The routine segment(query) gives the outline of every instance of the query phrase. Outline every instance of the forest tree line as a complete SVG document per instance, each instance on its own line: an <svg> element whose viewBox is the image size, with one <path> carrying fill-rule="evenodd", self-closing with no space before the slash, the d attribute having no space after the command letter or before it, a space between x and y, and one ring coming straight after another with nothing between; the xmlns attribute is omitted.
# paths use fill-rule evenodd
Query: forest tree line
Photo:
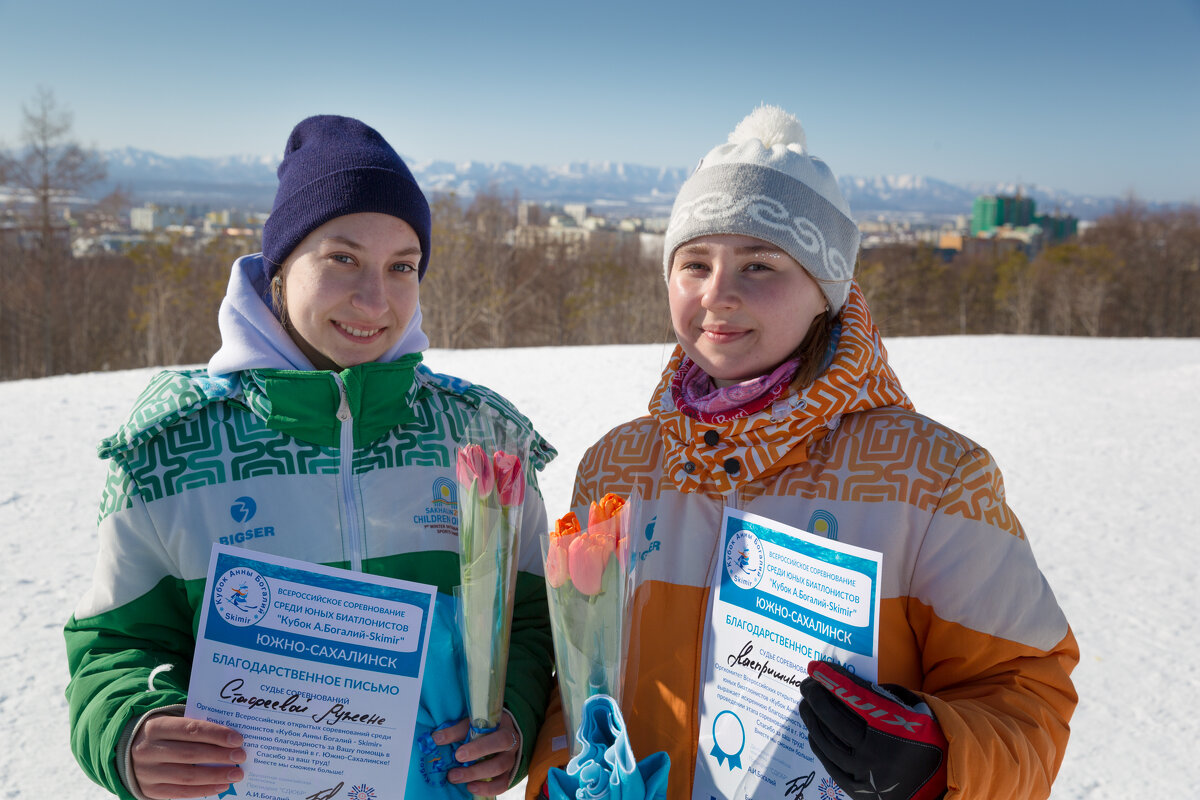
<svg viewBox="0 0 1200 800"><path fill-rule="evenodd" d="M1166 210L1151 210L1132 199L1100 219L1079 236L1041 250L1031 258L1022 252L971 248L945 261L930 247L890 246L861 251L856 275L883 335L993 334L1060 335L1120 337L1192 337L1200 335L1200 207L1192 205Z"/></svg>
<svg viewBox="0 0 1200 800"><path fill-rule="evenodd" d="M960 254L947 261L932 246L888 246L861 251L856 275L884 336L997 333L1096 336L1198 336L1200 326L1200 208L1152 211L1132 202L1096 222L1082 237L1046 248L1031 259L1020 251ZM434 197L431 266L420 288L425 330L434 348L473 348L663 342L671 338L660 256L642 253L637 238L601 233L570 243L548 235L516 246L508 234L516 225L516 199L481 193L466 205L453 196ZM258 239L218 238L201 245L188 238L164 237L117 254L46 258L46 248L23 246L5 238L0 249L0 379L149 366L205 363L218 346L217 311L234 259L259 249Z"/></svg>

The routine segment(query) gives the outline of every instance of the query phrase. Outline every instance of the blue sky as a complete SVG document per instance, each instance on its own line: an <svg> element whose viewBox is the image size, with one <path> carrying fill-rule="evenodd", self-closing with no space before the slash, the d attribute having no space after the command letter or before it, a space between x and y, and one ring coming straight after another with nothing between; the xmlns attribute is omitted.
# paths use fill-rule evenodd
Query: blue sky
<svg viewBox="0 0 1200 800"><path fill-rule="evenodd" d="M958 183L1014 181L1085 193L1200 202L1200 0L995 2L739 2L499 2L331 0L171 2L64 0L0 0L0 146L18 144L22 106L44 85L73 116L76 138L101 148L129 146L170 155L279 155L292 124L312 113L355 115L379 129L406 158L495 161L550 165L576 161L618 161L659 166L691 166L760 101L781 105L803 121L811 150L841 175L917 174Z"/></svg>

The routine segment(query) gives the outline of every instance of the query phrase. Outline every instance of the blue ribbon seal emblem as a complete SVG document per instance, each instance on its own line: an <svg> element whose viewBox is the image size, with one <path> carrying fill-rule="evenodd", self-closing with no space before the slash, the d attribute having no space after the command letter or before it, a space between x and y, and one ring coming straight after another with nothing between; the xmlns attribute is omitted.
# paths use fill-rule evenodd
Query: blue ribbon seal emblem
<svg viewBox="0 0 1200 800"><path fill-rule="evenodd" d="M730 771L742 768L741 757L745 744L745 735L744 726L738 716L733 711L725 710L717 715L713 722L712 729L712 737L715 745L709 753L716 758L718 766L727 758ZM718 727L726 714L731 719L722 726L722 730L728 733L733 733L734 729L732 723L736 723L736 734L727 736L727 745L736 744L736 752L729 752L723 747L718 735ZM729 747L728 751L733 751L735 747Z"/></svg>

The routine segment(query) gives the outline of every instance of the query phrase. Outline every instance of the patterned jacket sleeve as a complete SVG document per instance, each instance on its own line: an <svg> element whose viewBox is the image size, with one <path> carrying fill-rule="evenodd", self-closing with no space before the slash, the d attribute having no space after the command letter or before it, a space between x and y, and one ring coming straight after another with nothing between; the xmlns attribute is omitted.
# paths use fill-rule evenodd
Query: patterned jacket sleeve
<svg viewBox="0 0 1200 800"><path fill-rule="evenodd" d="M907 616L920 647L924 685L913 687L923 692L949 740L948 798L1046 798L1062 760L1069 735L1069 721L1078 699L1069 676L1079 657L1077 643L1050 588L1037 565L1020 524L1005 502L1002 477L989 453L978 448L965 453L947 485L924 538L911 585Z"/></svg>
<svg viewBox="0 0 1200 800"><path fill-rule="evenodd" d="M67 690L72 751L88 777L123 799L135 797L122 782L117 757L122 736L130 722L150 710L185 702L194 645L192 613L182 582L172 574L171 559L163 548L142 500L122 466L114 459L110 464L99 530L99 552L92 587L64 628L70 678ZM155 677L153 691L149 687L150 672L163 665L171 665L170 671L160 671ZM129 586L146 587L127 600Z"/></svg>

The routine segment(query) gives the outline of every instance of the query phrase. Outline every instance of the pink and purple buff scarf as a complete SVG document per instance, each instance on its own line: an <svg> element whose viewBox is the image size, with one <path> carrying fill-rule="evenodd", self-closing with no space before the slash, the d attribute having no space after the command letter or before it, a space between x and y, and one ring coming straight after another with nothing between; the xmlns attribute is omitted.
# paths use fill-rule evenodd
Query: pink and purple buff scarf
<svg viewBox="0 0 1200 800"><path fill-rule="evenodd" d="M690 359L685 356L672 381L671 392L677 407L684 414L705 423L718 424L756 413L766 407L784 394L800 366L800 358L784 361L771 373L723 388L716 387L712 378Z"/></svg>

